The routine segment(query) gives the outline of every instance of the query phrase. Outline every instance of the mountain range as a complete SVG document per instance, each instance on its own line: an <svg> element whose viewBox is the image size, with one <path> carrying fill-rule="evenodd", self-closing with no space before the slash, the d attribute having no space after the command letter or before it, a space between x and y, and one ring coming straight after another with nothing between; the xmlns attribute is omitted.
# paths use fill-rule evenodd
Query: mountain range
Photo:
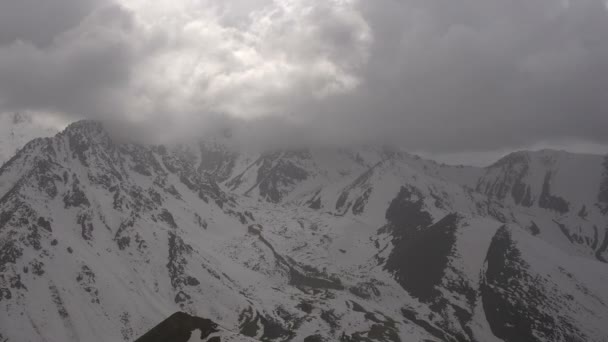
<svg viewBox="0 0 608 342"><path fill-rule="evenodd" d="M0 169L0 341L129 341L161 334L162 327L153 328L169 316L184 320L184 340L225 341L507 341L607 341L608 333L608 156L577 154L550 150L513 152L487 167L448 166L386 146L284 149L257 151L236 148L220 139L203 139L185 144L150 145L115 139L102 123L80 120L56 134L12 134L24 138L2 140L2 151L11 151ZM13 122L10 129L36 133L27 123Z"/></svg>

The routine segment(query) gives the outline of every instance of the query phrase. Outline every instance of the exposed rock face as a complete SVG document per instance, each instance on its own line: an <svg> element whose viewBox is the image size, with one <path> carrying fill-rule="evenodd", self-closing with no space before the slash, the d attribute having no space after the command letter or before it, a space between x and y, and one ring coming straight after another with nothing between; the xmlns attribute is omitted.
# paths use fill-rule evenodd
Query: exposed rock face
<svg viewBox="0 0 608 342"><path fill-rule="evenodd" d="M210 320L193 316L183 312L176 312L150 330L134 341L137 342L188 342L192 336L197 337L202 341L213 333L218 332L218 328L217 324ZM200 338L197 333L197 330L200 331Z"/></svg>
<svg viewBox="0 0 608 342"><path fill-rule="evenodd" d="M200 163L198 167L198 172L206 174L212 178L217 182L225 182L231 175L236 162L237 154L229 150L218 144L208 144L200 143Z"/></svg>
<svg viewBox="0 0 608 342"><path fill-rule="evenodd" d="M454 235L458 221L457 215L450 214L434 224L424 227L419 227L420 231L412 230L405 233L395 241L395 248L386 263L387 269L396 273L397 279L408 292L422 300L431 300L437 293L435 287L441 283L455 239Z"/></svg>
<svg viewBox="0 0 608 342"><path fill-rule="evenodd" d="M291 163L286 163L281 160L277 163L273 165L270 161L277 158L274 156L264 160L264 164L259 169L257 178L260 194L263 198L267 198L274 203L278 203L283 197L282 188L291 186L296 182L304 180L308 177L307 171ZM305 152L303 155L299 155L298 158L306 158Z"/></svg>
<svg viewBox="0 0 608 342"><path fill-rule="evenodd" d="M484 174L479 179L476 185L476 190L496 199L513 203L523 207L531 207L536 206L562 214L567 213L575 203L588 207L602 201L594 197L598 184L594 184L596 177L600 177L601 157L589 155L578 155L557 151L544 150L536 152L517 152L510 154L484 170Z"/></svg>
<svg viewBox="0 0 608 342"><path fill-rule="evenodd" d="M598 201L602 208L602 213L604 214L608 213L608 154L604 159L603 165L604 169L602 173L602 182L601 180L598 196Z"/></svg>
<svg viewBox="0 0 608 342"><path fill-rule="evenodd" d="M487 319L495 335L505 341L535 341L540 340L563 341L586 341L590 338L575 324L577 313L582 303L575 300L575 293L564 295L565 284L569 282L574 285L579 295L588 296L586 286L561 266L556 265L558 277L547 278L542 271L538 273L526 259L526 254L520 250L508 227L502 227L493 238L486 258L487 268L481 288L482 299ZM587 298L596 301L596 305L605 307L605 303L597 298Z"/></svg>
<svg viewBox="0 0 608 342"><path fill-rule="evenodd" d="M542 191L540 198L538 203L541 208L553 210L559 213L563 214L569 212L569 205L567 201L560 197L552 195L550 190L551 172L547 172L544 179Z"/></svg>
<svg viewBox="0 0 608 342"><path fill-rule="evenodd" d="M373 190L370 180L376 168L380 166L382 162L378 162L377 164L370 168L355 180L342 191L336 202L335 209L343 214L344 214L352 208L352 214L359 215L363 213L366 205Z"/></svg>
<svg viewBox="0 0 608 342"><path fill-rule="evenodd" d="M514 153L505 157L489 167L488 170L499 170L498 177L494 178L482 178L476 186L477 190L484 193L489 196L503 200L509 195L513 200L517 204L528 207L532 206L534 202L534 198L532 197L530 185L525 183L525 178L528 174L530 170L530 157L524 153Z"/></svg>
<svg viewBox="0 0 608 342"><path fill-rule="evenodd" d="M256 191L262 199L272 203L279 203L287 193L295 187L300 182L306 180L309 176L309 172L300 165L311 159L308 151L289 151L287 152L275 152L262 154L254 163L249 165L244 171L234 177L225 184L234 190L242 185L247 174L250 169L256 168L255 177L255 181L251 187L247 188L244 194L249 195Z"/></svg>

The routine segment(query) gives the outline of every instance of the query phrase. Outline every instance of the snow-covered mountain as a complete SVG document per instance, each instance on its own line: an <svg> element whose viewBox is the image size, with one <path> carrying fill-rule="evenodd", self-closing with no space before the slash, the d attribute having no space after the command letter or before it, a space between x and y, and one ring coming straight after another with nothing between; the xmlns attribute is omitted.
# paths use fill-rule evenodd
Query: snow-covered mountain
<svg viewBox="0 0 608 342"><path fill-rule="evenodd" d="M53 125L39 120L34 116L25 112L23 113L0 113L0 166L14 155L17 150L23 147L26 143L35 138L44 137L49 137L54 135L59 132Z"/></svg>
<svg viewBox="0 0 608 342"><path fill-rule="evenodd" d="M397 341L606 341L608 330L608 157L551 151L513 153L487 168L446 166L387 147L368 147L255 152L235 149L213 140L187 145L151 146L115 141L100 123L85 121L72 124L57 136L32 140L0 169L0 341L132 341L178 310L188 331L184 340L203 318L211 320L214 332L199 331L210 341ZM143 337L165 333L162 324Z"/></svg>

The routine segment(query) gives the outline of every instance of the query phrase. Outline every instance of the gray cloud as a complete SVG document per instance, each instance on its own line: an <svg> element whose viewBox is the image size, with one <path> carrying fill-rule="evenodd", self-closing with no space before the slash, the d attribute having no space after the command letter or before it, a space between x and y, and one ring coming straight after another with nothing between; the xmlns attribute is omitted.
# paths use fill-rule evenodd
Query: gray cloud
<svg viewBox="0 0 608 342"><path fill-rule="evenodd" d="M558 1L468 1L453 3L414 0L401 2L382 1L367 8L372 27L380 28L387 40L376 40L378 52L367 68L369 82L364 94L370 97L361 102L370 103L388 125L377 129L414 148L447 151L476 150L526 146L541 141L576 137L606 143L605 130L608 126L606 87L608 83L608 37L600 32L608 32L608 14L602 1L577 1L567 5Z"/></svg>
<svg viewBox="0 0 608 342"><path fill-rule="evenodd" d="M57 31L46 44L40 45L31 41L20 38L10 43L0 46L0 107L3 111L22 110L46 111L75 118L82 117L102 117L123 109L119 95L127 83L135 60L132 36L133 23L130 13L113 3L105 3L83 16L75 26L65 31ZM30 20L37 17L37 12ZM45 23L40 29L45 28Z"/></svg>
<svg viewBox="0 0 608 342"><path fill-rule="evenodd" d="M14 8L32 25L24 26L9 22L0 37L0 111L27 109L63 114L72 117L121 118L150 127L162 127L164 132L197 133L229 127L242 139L281 144L343 144L393 142L411 150L437 154L498 151L537 145L588 142L600 146L608 144L608 15L603 0L558 1L554 0L523 1L473 0L450 2L431 0L319 1L305 0L274 0L238 1L201 0L194 2L124 0L121 6L97 0L82 3L68 0L58 2L66 19L46 22L30 12L30 0Z"/></svg>
<svg viewBox="0 0 608 342"><path fill-rule="evenodd" d="M50 44L54 37L59 33L64 32L77 25L82 18L88 14L96 7L100 5L102 0L55 0L51 1L35 0L21 0L17 1L0 1L0 45L10 44L18 40L26 41L39 46L44 46Z"/></svg>

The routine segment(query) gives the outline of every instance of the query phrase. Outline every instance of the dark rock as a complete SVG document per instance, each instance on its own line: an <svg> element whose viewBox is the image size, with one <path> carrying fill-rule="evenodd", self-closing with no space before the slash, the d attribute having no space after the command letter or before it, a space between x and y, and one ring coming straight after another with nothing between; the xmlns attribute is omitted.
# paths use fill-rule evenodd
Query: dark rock
<svg viewBox="0 0 608 342"><path fill-rule="evenodd" d="M261 314L256 310L255 310L250 307L241 312L239 316L240 326L240 333L249 337L257 337L259 329L262 329L262 335L260 339L262 341L271 341L279 339L284 340L288 340L293 337L293 333L284 328L283 326L271 318Z"/></svg>
<svg viewBox="0 0 608 342"><path fill-rule="evenodd" d="M187 256L191 254L192 250L192 247L184 242L181 237L171 231L169 234L169 259L167 265L171 282L174 289L179 289L184 285L190 285L192 286L197 285L198 280L186 274L185 269L187 262Z"/></svg>
<svg viewBox="0 0 608 342"><path fill-rule="evenodd" d="M597 259L603 262L608 263L608 261L604 255L602 255L608 251L608 228L605 229L605 230L603 242L597 250L595 254L595 255Z"/></svg>
<svg viewBox="0 0 608 342"><path fill-rule="evenodd" d="M304 342L322 342L326 341L321 335L317 334L315 335L311 335L304 338Z"/></svg>
<svg viewBox="0 0 608 342"><path fill-rule="evenodd" d="M253 224L248 226L248 233L254 235L260 235L263 227L258 224Z"/></svg>
<svg viewBox="0 0 608 342"><path fill-rule="evenodd" d="M177 312L150 330L134 342L186 342L190 339L193 332L198 329L201 333L200 339L202 340L211 334L218 331L217 324L210 320L190 315L183 312Z"/></svg>
<svg viewBox="0 0 608 342"><path fill-rule="evenodd" d="M336 202L335 208L337 209L335 210L339 210L345 205L347 198L348 200L348 192L345 191L341 193Z"/></svg>
<svg viewBox="0 0 608 342"><path fill-rule="evenodd" d="M321 198L317 197L319 198L317 198L313 200L308 203L309 204L309 208L317 210L321 208Z"/></svg>
<svg viewBox="0 0 608 342"><path fill-rule="evenodd" d="M335 314L334 310L322 310L320 317L323 320L329 325L332 331L335 331L338 327L339 329L339 317Z"/></svg>
<svg viewBox="0 0 608 342"><path fill-rule="evenodd" d="M586 219L588 215L588 213L587 209L585 205L583 205L578 213L578 216L583 219Z"/></svg>
<svg viewBox="0 0 608 342"><path fill-rule="evenodd" d="M21 280L21 275L19 274L17 274L9 278L9 283L11 288L16 289L27 290L26 286L25 286Z"/></svg>
<svg viewBox="0 0 608 342"><path fill-rule="evenodd" d="M339 279L326 276L317 271L313 273L309 272L305 273L299 271L292 267L289 269L290 283L291 285L315 288L328 289L342 290L344 288Z"/></svg>
<svg viewBox="0 0 608 342"><path fill-rule="evenodd" d="M176 229L177 229L177 225L172 214L166 209L162 209L161 213L157 216L164 222L168 224L171 228Z"/></svg>
<svg viewBox="0 0 608 342"><path fill-rule="evenodd" d="M51 293L51 297L53 301L56 306L58 313L61 317L65 319L69 316L59 292L59 291L56 286L52 285L49 288L49 289Z"/></svg>
<svg viewBox="0 0 608 342"><path fill-rule="evenodd" d="M395 325L379 324L373 324L370 329L367 335L370 339L377 341L382 341L401 342L401 340L394 326Z"/></svg>
<svg viewBox="0 0 608 342"><path fill-rule="evenodd" d="M12 294L9 288L0 288L0 302L2 302L4 300L9 300L12 298Z"/></svg>
<svg viewBox="0 0 608 342"><path fill-rule="evenodd" d="M401 311L402 315L408 320L414 323L424 329L428 333L433 336L442 341L454 341L454 339L450 337L445 331L418 317L415 311L406 308L402 308Z"/></svg>
<svg viewBox="0 0 608 342"><path fill-rule="evenodd" d="M17 245L14 241L8 240L0 247L0 271L3 271L5 269L5 265L9 263L16 264L17 259L21 257L23 253L23 249Z"/></svg>
<svg viewBox="0 0 608 342"><path fill-rule="evenodd" d="M309 314L312 312L313 308L312 304L310 302L304 301L302 301L295 307Z"/></svg>
<svg viewBox="0 0 608 342"><path fill-rule="evenodd" d="M385 268L393 274L395 278L405 290L424 301L431 300L437 293L435 286L440 284L455 240L454 236L459 219L458 215L452 214L446 216L436 223L431 225L431 215L422 210L422 197L403 187L399 194L391 203L387 211L386 216L392 230L394 247L385 264Z"/></svg>
<svg viewBox="0 0 608 342"><path fill-rule="evenodd" d="M188 276L185 281L186 285L191 286L196 286L200 284L200 283L196 278L189 276Z"/></svg>
<svg viewBox="0 0 608 342"><path fill-rule="evenodd" d="M198 213L194 213L196 223L201 227L201 228L206 229L208 228L208 224L206 220L202 219L202 218Z"/></svg>
<svg viewBox="0 0 608 342"><path fill-rule="evenodd" d="M555 196L550 193L550 183L552 174L550 171L546 173L544 180L541 194L538 203L541 208L553 210L559 213L564 214L569 211L569 206L568 202L559 196Z"/></svg>
<svg viewBox="0 0 608 342"><path fill-rule="evenodd" d="M185 302L186 302L191 299L191 296L186 293L182 291L179 291L174 298L175 303L178 304Z"/></svg>
<svg viewBox="0 0 608 342"><path fill-rule="evenodd" d="M488 170L498 171L498 176L495 178L482 178L476 187L476 190L496 199L503 200L510 194L516 204L531 208L534 202L529 185L525 183L524 179L528 174L530 166L529 167L530 160L528 155L524 152L516 152L508 155L498 161L492 165L488 167Z"/></svg>
<svg viewBox="0 0 608 342"><path fill-rule="evenodd" d="M536 223L533 220L528 228L532 234L536 236L536 235L540 234L540 230Z"/></svg>
<svg viewBox="0 0 608 342"><path fill-rule="evenodd" d="M45 272L44 267L44 263L40 261L36 260L32 260L30 263L30 264L32 268L32 273L38 276L42 276Z"/></svg>
<svg viewBox="0 0 608 342"><path fill-rule="evenodd" d="M52 230L50 222L42 217L39 217L38 221L37 222L38 225L49 232L52 232Z"/></svg>
<svg viewBox="0 0 608 342"><path fill-rule="evenodd" d="M364 210L365 206L367 203L370 195L371 195L372 190L373 189L369 188L358 198L355 201L353 205L352 210L353 214L358 215L360 215Z"/></svg>
<svg viewBox="0 0 608 342"><path fill-rule="evenodd" d="M546 281L528 272L529 266L522 258L520 253L511 237L511 232L504 226L497 231L491 243L486 258L486 273L480 288L483 305L487 320L493 333L499 338L506 342L537 341L547 340L556 341L586 341L585 336L565 317L563 311L572 304L559 302L564 296L550 297L551 293L546 287Z"/></svg>
<svg viewBox="0 0 608 342"><path fill-rule="evenodd" d="M135 221L135 217L131 216L131 217L121 223L113 239L117 244L120 250L123 250L130 246L131 238L129 235L130 228L134 227Z"/></svg>
<svg viewBox="0 0 608 342"><path fill-rule="evenodd" d="M258 188L260 196L266 200L273 203L279 203L286 193L286 189L291 188L297 183L307 179L309 176L308 171L298 166L296 161L309 159L310 155L306 152L291 151L293 152L277 152L265 154L256 163L261 164L258 170L256 184L245 192L245 195L249 194L253 189Z"/></svg>
<svg viewBox="0 0 608 342"><path fill-rule="evenodd" d="M350 287L349 290L354 295L363 299L369 299L373 296L380 296L380 292L376 286L372 283L371 282L368 282L364 283L360 283L353 287Z"/></svg>
<svg viewBox="0 0 608 342"><path fill-rule="evenodd" d="M422 195L417 189L410 187L402 187L396 198L392 200L386 213L386 218L390 223L400 228L396 230L396 234L402 234L409 229L415 229L419 227L426 227L432 223L432 219L429 213L423 210L424 204L422 200Z"/></svg>
<svg viewBox="0 0 608 342"><path fill-rule="evenodd" d="M84 192L80 187L80 183L75 175L73 177L73 181L71 190L66 193L63 198L63 203L64 201L65 208L76 207L89 207L90 203Z"/></svg>
<svg viewBox="0 0 608 342"><path fill-rule="evenodd" d="M598 194L598 201L601 207L604 214L608 213L608 155L606 155L603 163L604 171L602 177Z"/></svg>
<svg viewBox="0 0 608 342"><path fill-rule="evenodd" d="M90 215L87 213L80 213L77 217L77 222L81 227L81 235L83 239L89 241L93 239L93 225L91 221Z"/></svg>

